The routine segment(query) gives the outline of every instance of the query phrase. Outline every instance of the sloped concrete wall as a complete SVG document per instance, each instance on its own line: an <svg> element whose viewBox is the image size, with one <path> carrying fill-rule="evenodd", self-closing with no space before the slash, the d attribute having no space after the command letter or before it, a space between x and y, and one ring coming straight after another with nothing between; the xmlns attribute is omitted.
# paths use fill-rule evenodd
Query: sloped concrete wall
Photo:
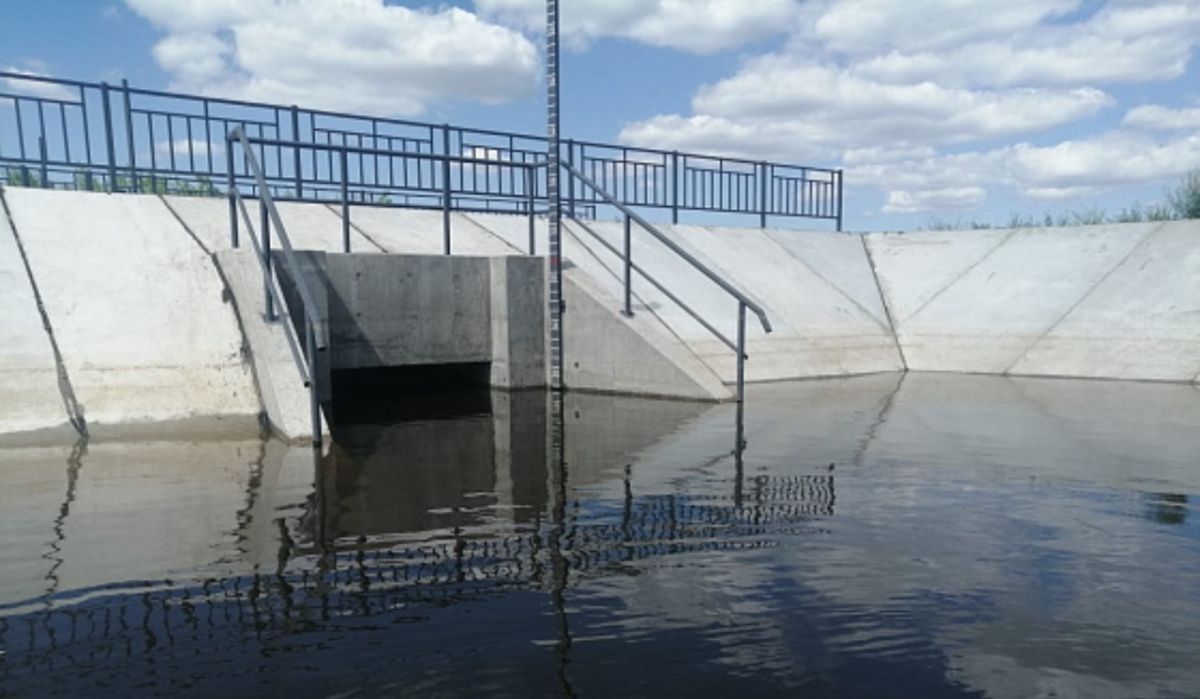
<svg viewBox="0 0 1200 699"><path fill-rule="evenodd" d="M1186 221L1085 227L867 235L867 244L908 365L913 370L1194 382L1200 372L1200 221Z"/></svg>
<svg viewBox="0 0 1200 699"><path fill-rule="evenodd" d="M242 356L242 336L223 283L211 259L182 227L158 197L10 188L3 192L61 352L62 364L92 434L120 425L172 421L218 430L256 431L260 406L250 367Z"/></svg>

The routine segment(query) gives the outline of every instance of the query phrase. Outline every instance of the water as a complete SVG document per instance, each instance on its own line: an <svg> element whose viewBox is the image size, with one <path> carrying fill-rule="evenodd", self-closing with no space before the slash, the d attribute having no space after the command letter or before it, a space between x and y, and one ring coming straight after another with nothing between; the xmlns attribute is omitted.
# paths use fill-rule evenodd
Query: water
<svg viewBox="0 0 1200 699"><path fill-rule="evenodd" d="M1200 695L1200 391L1187 386L909 374L753 387L745 419L745 448L738 453L735 407L577 395L565 399L560 450L545 395L516 394L373 414L375 423L345 426L327 456L269 441L92 443L83 448L0 450L0 696L732 695L837 696L1143 697Z"/></svg>

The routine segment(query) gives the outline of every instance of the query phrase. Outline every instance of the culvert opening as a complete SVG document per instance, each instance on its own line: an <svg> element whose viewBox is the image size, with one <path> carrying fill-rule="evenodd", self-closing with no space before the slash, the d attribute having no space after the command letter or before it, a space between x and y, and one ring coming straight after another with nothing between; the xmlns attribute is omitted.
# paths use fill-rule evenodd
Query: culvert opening
<svg viewBox="0 0 1200 699"><path fill-rule="evenodd" d="M416 420L446 419L491 413L489 381L490 363L484 363L444 364L335 370L331 375L332 388L331 421L334 429L350 425L387 424Z"/></svg>

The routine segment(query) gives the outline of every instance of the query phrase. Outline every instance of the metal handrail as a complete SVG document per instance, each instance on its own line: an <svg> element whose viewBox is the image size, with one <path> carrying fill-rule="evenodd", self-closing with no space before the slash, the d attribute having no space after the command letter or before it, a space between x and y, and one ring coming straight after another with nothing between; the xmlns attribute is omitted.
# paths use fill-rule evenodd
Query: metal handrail
<svg viewBox="0 0 1200 699"><path fill-rule="evenodd" d="M236 126L226 137L227 158L230 165L227 185L230 208L231 234L233 247L238 247L237 224L237 209L240 208L250 233L254 235L253 227L249 223L249 216L236 185L233 168L233 143L241 143L244 161L255 179L263 212L263 247L255 246L263 273L268 320L274 320L273 302L280 302L273 287L277 281L270 260L271 251L269 238L270 224L274 225L301 301L304 324L307 367L301 366L293 344L293 355L309 389L312 440L315 447L322 444L322 424L320 410L318 353L327 350L326 328L315 310L317 306L303 274L284 224L273 199L263 171L242 128Z"/></svg>
<svg viewBox="0 0 1200 699"><path fill-rule="evenodd" d="M721 276L664 234L656 227L627 206L621 203L594 181L566 162L561 165L568 174L581 181L609 204L625 215L624 226L624 254L619 256L624 260L624 314L632 315L631 299L632 295L632 272L636 267L632 261L631 222L635 222L678 256L738 301L738 330L736 344L730 342L726 337L673 294L666 292L669 297L719 339L734 349L737 357L736 385L738 403L744 402L746 347L746 309L754 312L766 333L772 332L772 327L764 310L755 302ZM661 290L665 291L662 285L638 268L639 272ZM612 246L606 244L609 250L616 252Z"/></svg>

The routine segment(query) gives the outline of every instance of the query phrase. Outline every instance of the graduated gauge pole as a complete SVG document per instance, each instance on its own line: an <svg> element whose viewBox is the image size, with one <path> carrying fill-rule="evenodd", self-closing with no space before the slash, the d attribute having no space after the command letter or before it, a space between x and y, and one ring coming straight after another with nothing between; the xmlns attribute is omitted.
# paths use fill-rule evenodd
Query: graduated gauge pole
<svg viewBox="0 0 1200 699"><path fill-rule="evenodd" d="M560 98L559 5L558 0L547 0L546 52L547 56L547 81L548 151L547 184L550 276L549 283L551 372L551 388L560 392L564 387L563 377L564 361L563 338L563 318L561 236L560 157Z"/></svg>

